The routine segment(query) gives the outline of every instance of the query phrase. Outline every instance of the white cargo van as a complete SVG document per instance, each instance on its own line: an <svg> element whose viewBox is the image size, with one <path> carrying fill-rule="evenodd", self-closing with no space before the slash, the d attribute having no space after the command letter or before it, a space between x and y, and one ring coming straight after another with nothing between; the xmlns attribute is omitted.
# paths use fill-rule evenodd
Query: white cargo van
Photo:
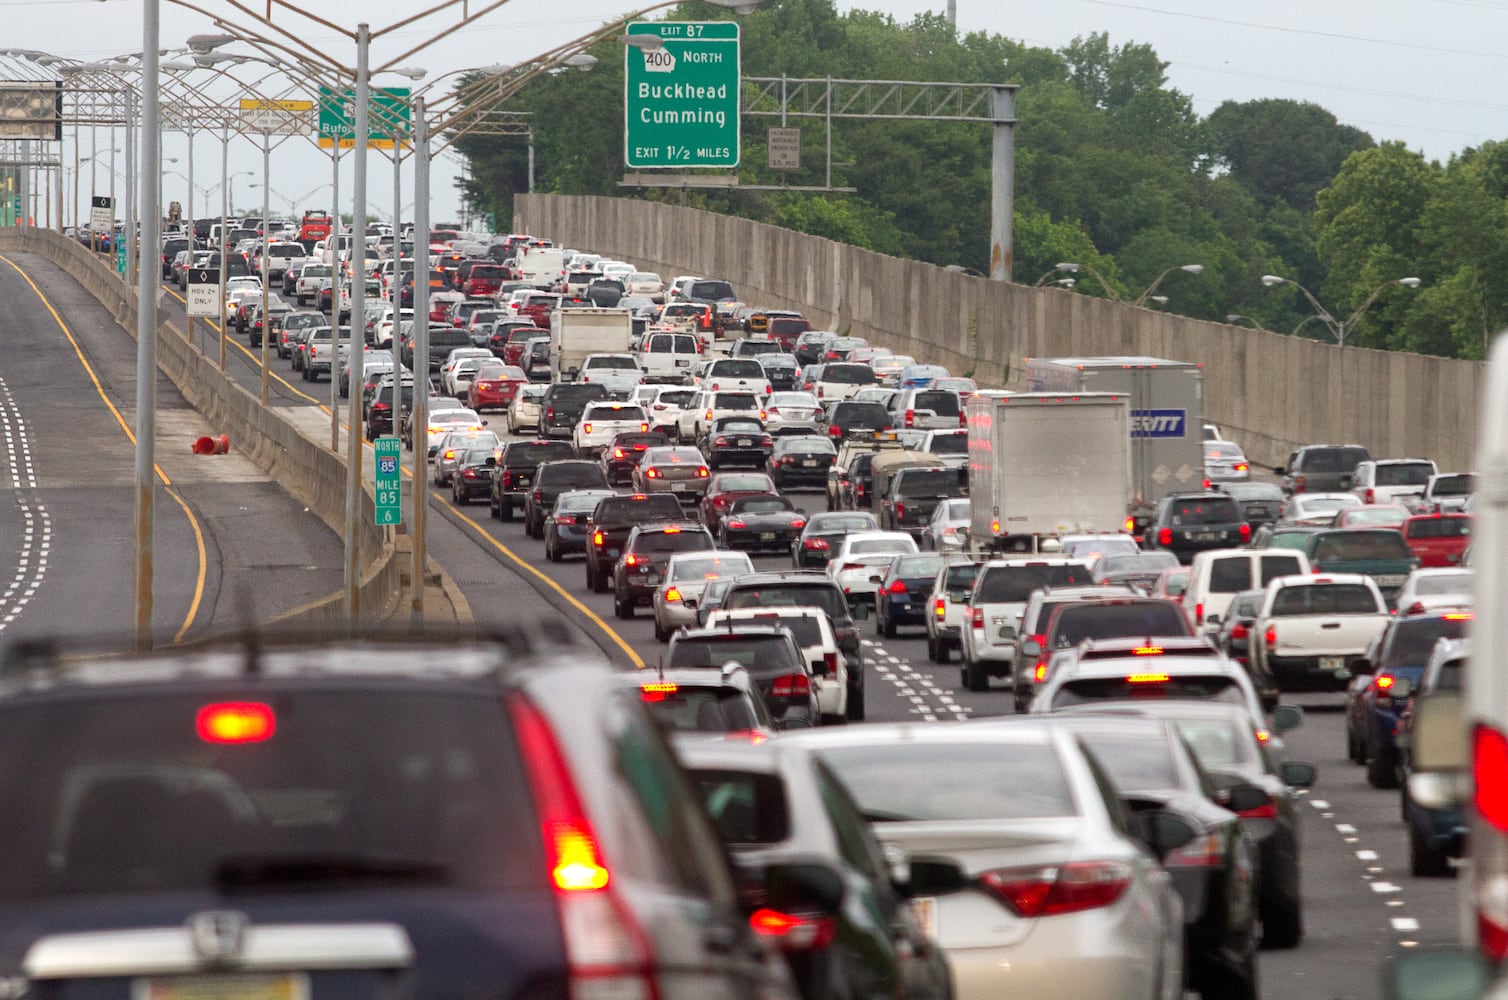
<svg viewBox="0 0 1508 1000"><path fill-rule="evenodd" d="M1196 633L1217 631L1235 595L1243 591L1263 589L1275 578L1309 573L1312 568L1304 551L1284 549L1219 549L1196 552L1190 567L1189 581L1182 605Z"/></svg>

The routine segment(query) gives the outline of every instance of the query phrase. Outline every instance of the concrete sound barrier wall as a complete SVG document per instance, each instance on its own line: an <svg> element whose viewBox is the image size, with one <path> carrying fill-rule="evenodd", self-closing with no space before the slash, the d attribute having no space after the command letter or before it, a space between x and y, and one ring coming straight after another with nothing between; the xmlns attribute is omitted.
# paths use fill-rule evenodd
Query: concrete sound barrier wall
<svg viewBox="0 0 1508 1000"><path fill-rule="evenodd" d="M1245 327L1202 321L1058 289L995 282L739 218L634 199L520 194L515 200L515 230L544 236L562 245L608 254L671 277L690 274L727 279L750 305L800 309L819 327L850 332L875 344L971 375L984 386L1020 389L1023 357L1145 355L1204 364L1205 418L1223 428L1261 465L1283 464L1294 447L1310 443L1361 443L1379 457L1431 457L1445 470L1470 470L1474 460L1477 408L1484 363L1329 345Z"/></svg>
<svg viewBox="0 0 1508 1000"><path fill-rule="evenodd" d="M338 536L344 536L346 463L339 454L305 437L295 425L275 408L262 406L260 400L220 371L216 360L205 356L173 323L161 322L157 339L158 365L216 433L228 433L235 448L248 454L267 474L319 516ZM0 229L0 248L36 253L52 261L81 283L134 338L137 330L137 297L104 260L77 242L47 229ZM363 572L358 584L362 620L375 621L388 616L397 608L402 592L404 563L386 530L373 523L374 496L364 487L358 544ZM345 623L344 592L339 592L278 617L279 621L307 624Z"/></svg>

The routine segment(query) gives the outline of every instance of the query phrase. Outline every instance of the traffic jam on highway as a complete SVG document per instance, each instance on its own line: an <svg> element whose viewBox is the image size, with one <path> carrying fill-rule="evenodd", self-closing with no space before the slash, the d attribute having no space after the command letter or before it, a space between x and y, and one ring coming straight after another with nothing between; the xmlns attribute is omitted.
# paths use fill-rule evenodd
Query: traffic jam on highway
<svg viewBox="0 0 1508 1000"><path fill-rule="evenodd" d="M453 512L485 508L511 550L570 585L583 630L651 619L655 646L641 670L592 669L596 656L525 633L424 653L417 671L402 647L440 641L420 634L364 650L363 666L232 637L90 694L59 685L0 702L0 740L47 726L91 735L32 782L57 796L55 825L13 834L12 891L33 894L155 893L189 924L155 931L82 925L63 913L26 954L28 976L63 980L151 973L156 996L190 996L160 949L217 949L251 923L239 1000L308 997L309 989L413 967L415 989L473 990L450 979L460 967L492 970L487 990L604 996L873 997L990 1000L1000 995L1228 1000L1260 996L1259 956L1300 947L1306 930L1300 809L1319 775L1287 748L1305 716L1293 693L1343 703L1346 751L1373 787L1399 798L1412 874L1450 876L1466 851L1466 802L1458 781L1414 781L1413 707L1432 692L1457 692L1470 651L1473 476L1420 458L1378 458L1356 445L1310 445L1264 471L1203 417L1200 365L1146 357L1028 359L1023 392L989 390L941 366L812 325L799 311L749 306L725 279L662 275L536 237L429 233L432 270L416 279L402 232L322 233L308 257L278 250L271 223L243 219L245 274L229 278L229 322L309 381L335 378L340 395L358 395L367 437L428 443L427 481ZM864 722L896 663L885 647L904 631L953 682L938 703L988 698L1001 718ZM104 721L134 683L147 686L140 741ZM479 893L510 934L473 934L455 893ZM332 334L332 317L366 341L359 385ZM158 837L151 816L190 816L215 839ZM164 276L221 262L187 246L164 257ZM317 754L322 717L346 733L342 763ZM282 262L267 314L258 274L263 253ZM371 288L365 316L349 317L352 280ZM415 280L430 284L428 316L408 310ZM299 941L310 924L337 919L342 933ZM428 358L414 357L417 322L428 324ZM120 826L123 802L148 819Z"/></svg>

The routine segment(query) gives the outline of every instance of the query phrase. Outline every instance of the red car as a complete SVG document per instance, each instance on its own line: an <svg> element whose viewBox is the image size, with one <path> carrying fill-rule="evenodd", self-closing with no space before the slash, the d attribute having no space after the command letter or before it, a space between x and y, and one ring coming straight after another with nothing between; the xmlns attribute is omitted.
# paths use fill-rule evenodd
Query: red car
<svg viewBox="0 0 1508 1000"><path fill-rule="evenodd" d="M528 379L521 368L497 362L484 365L477 370L468 389L467 406L479 413L487 409L507 409L521 386L528 384Z"/></svg>
<svg viewBox="0 0 1508 1000"><path fill-rule="evenodd" d="M467 297L488 297L496 295L507 278L507 269L499 265L478 265L473 267L464 282L461 290Z"/></svg>
<svg viewBox="0 0 1508 1000"><path fill-rule="evenodd" d="M1409 549L1419 560L1420 567L1453 567L1459 565L1471 540L1472 515L1466 514L1443 514L1438 513L1410 517L1404 520L1400 528Z"/></svg>
<svg viewBox="0 0 1508 1000"><path fill-rule="evenodd" d="M532 293L520 306L518 312L521 318L528 318L538 327L548 331L551 321L551 314L558 306L562 298L559 293Z"/></svg>
<svg viewBox="0 0 1508 1000"><path fill-rule="evenodd" d="M535 337L548 337L551 331L534 326L527 322L520 324L509 322L498 324L489 345L495 355L506 364L522 366L523 354L529 340Z"/></svg>
<svg viewBox="0 0 1508 1000"><path fill-rule="evenodd" d="M748 496L765 495L778 495L778 490L769 476L761 472L735 472L718 474L711 477L701 503L701 520L715 536L718 530L723 516L735 500Z"/></svg>

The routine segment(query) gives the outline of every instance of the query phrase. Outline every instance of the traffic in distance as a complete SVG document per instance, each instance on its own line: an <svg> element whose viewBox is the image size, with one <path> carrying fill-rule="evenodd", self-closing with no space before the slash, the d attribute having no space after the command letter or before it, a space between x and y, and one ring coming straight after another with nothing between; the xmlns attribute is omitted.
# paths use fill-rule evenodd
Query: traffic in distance
<svg viewBox="0 0 1508 1000"><path fill-rule="evenodd" d="M609 595L617 619L651 618L660 654L642 671L619 671L563 628L343 641L231 637L192 652L156 652L102 684L83 660L44 649L7 672L0 713L33 826L16 825L0 890L27 904L28 933L10 938L13 974L237 1000L307 996L408 970L416 989L650 996L992 998L1011 990L1044 997L1257 998L1263 954L1301 947L1306 933L1300 806L1318 771L1288 749L1305 716L1290 696L1319 693L1344 706L1345 751L1380 795L1396 796L1413 875L1450 876L1466 849L1466 802L1454 783L1416 781L1409 734L1416 698L1460 688L1472 610L1474 475L1341 443L1304 446L1276 470L1254 470L1239 445L1202 420L1199 364L1144 357L1028 359L1022 393L990 390L937 364L813 326L799 312L750 306L720 277L668 276L526 234L471 241L454 229L429 233L430 274L414 275L411 233L343 234L241 219L225 287L231 325L307 381L330 379L359 400L365 432L428 449L427 480L452 506L514 524L509 544L541 565L579 565L577 595ZM924 635L928 658L1014 718L866 724L877 640ZM164 278L222 261L186 233L164 241ZM38 770L34 742L60 732L88 733ZM348 737L338 760L319 752L321 726L337 716ZM355 336L365 349L359 385L343 349ZM428 315L412 314L414 281L430 286ZM350 316L352 285L369 287L365 316ZM260 273L280 268L265 316ZM427 325L429 356L416 358L415 323ZM226 922L258 934L227 946ZM134 957L111 966L95 957L111 947Z"/></svg>

